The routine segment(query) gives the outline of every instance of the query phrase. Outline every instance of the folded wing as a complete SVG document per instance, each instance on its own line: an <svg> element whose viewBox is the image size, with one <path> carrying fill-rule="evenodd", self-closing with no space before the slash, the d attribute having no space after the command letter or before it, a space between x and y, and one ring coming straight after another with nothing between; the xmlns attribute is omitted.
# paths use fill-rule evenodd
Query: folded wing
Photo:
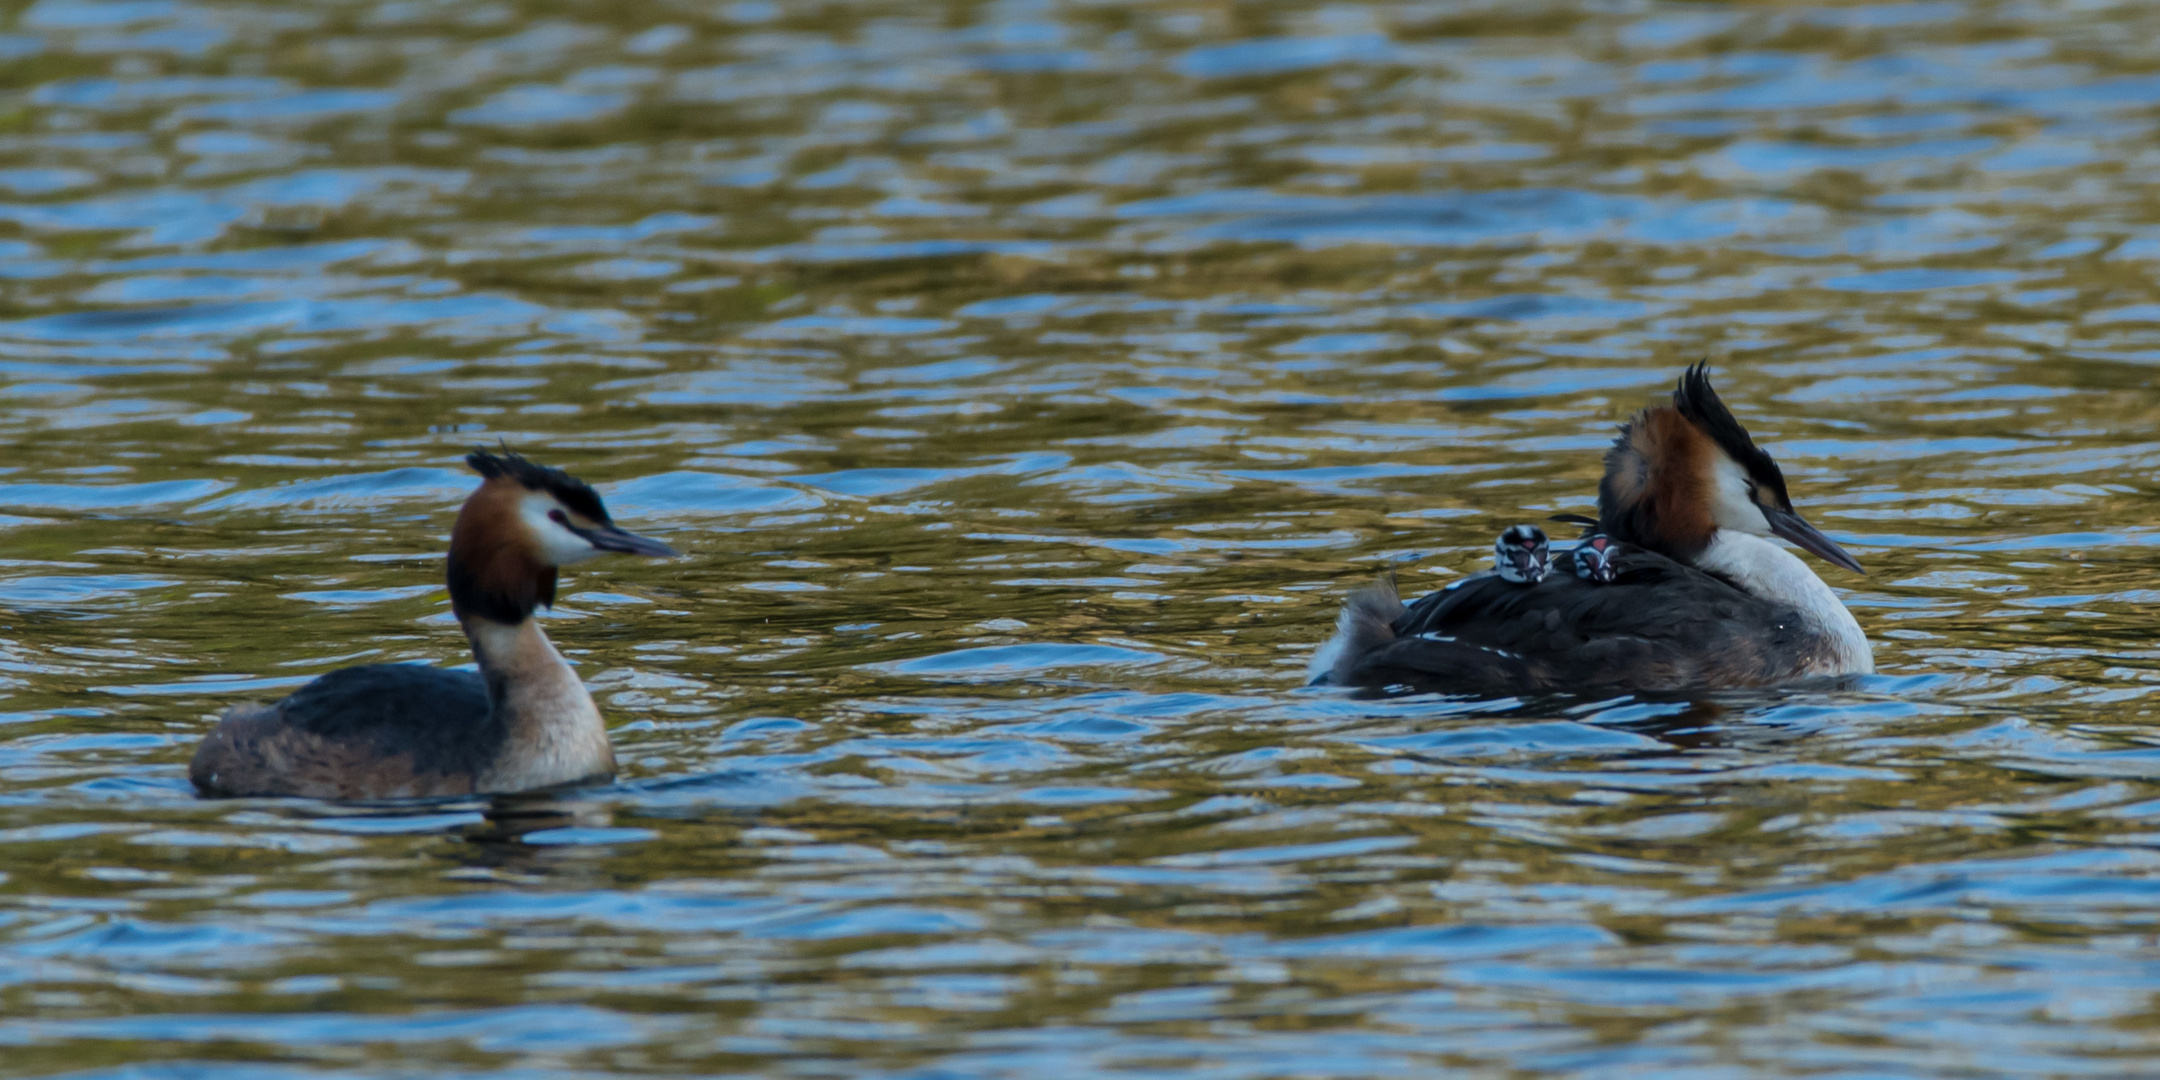
<svg viewBox="0 0 2160 1080"><path fill-rule="evenodd" d="M1489 574L1469 578L1410 603L1389 626L1386 640L1367 634L1361 653L1340 657L1330 682L1486 694L1674 689L1704 685L1736 686L1769 685L1796 678L1795 658L1814 654L1813 635L1794 609L1753 597L1719 578L1650 552L1631 548L1619 579L1601 584L1582 580L1573 573L1572 554L1556 555L1554 573L1532 586L1509 582Z"/></svg>

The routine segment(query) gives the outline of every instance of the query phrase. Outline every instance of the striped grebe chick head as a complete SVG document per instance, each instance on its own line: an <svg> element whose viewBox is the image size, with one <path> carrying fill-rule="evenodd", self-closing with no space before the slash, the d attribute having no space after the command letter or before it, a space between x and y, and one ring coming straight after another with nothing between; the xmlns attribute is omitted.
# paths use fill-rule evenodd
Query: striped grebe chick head
<svg viewBox="0 0 2160 1080"><path fill-rule="evenodd" d="M1617 579L1619 571L1618 563L1619 545L1611 537L1597 532L1582 539L1572 550L1574 570L1577 577L1595 583L1610 583Z"/></svg>
<svg viewBox="0 0 2160 1080"><path fill-rule="evenodd" d="M1549 548L1547 535L1539 528L1531 525L1515 525L1503 532L1495 543L1495 570L1501 578L1515 583L1534 584L1542 580L1549 572Z"/></svg>
<svg viewBox="0 0 2160 1080"><path fill-rule="evenodd" d="M1720 530L1760 536L1776 536L1843 568L1865 573L1858 562L1803 518L1793 507L1781 470L1769 454L1756 445L1711 386L1705 362L1687 369L1672 396L1672 405L1645 409L1624 425L1606 457L1606 471L1599 488L1600 530L1617 539L1690 563L1703 556Z"/></svg>

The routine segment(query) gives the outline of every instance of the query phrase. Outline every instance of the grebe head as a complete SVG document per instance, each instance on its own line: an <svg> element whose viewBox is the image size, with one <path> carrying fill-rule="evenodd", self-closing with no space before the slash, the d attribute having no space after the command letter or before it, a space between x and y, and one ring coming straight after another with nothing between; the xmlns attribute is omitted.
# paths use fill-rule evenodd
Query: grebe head
<svg viewBox="0 0 2160 1080"><path fill-rule="evenodd" d="M1702 554L1719 529L1782 538L1836 565L1864 573L1858 562L1800 516L1793 507L1780 468L1752 439L1711 387L1705 361L1687 369L1673 395L1672 405L1645 409L1623 426L1608 456L1599 494L1601 526L1616 538L1689 561Z"/></svg>
<svg viewBox="0 0 2160 1080"><path fill-rule="evenodd" d="M462 615L475 615L510 624L528 618L536 606L552 606L558 569L608 552L666 557L677 553L664 543L627 532L614 524L594 489L559 469L541 466L506 450L498 455L476 450L465 461L487 479L462 506L452 532L448 571L453 607Z"/></svg>
<svg viewBox="0 0 2160 1080"><path fill-rule="evenodd" d="M1533 584L1544 579L1549 569L1549 553L1547 536L1540 528L1529 525L1515 525L1503 532L1495 544L1495 569L1499 576L1508 581L1525 584Z"/></svg>
<svg viewBox="0 0 2160 1080"><path fill-rule="evenodd" d="M1609 536L1599 533L1583 538L1572 551L1575 576L1594 583L1610 583L1618 578L1618 544Z"/></svg>
<svg viewBox="0 0 2160 1080"><path fill-rule="evenodd" d="M489 510L500 513L505 496L513 499L518 527L531 550L552 566L572 565L607 551L669 558L677 554L669 545L624 531L613 524L597 493L588 485L560 469L541 466L507 450L499 455L477 450L467 456L467 463L489 480L473 499L498 486L498 496L489 501ZM507 522L487 521L486 525L505 526Z"/></svg>

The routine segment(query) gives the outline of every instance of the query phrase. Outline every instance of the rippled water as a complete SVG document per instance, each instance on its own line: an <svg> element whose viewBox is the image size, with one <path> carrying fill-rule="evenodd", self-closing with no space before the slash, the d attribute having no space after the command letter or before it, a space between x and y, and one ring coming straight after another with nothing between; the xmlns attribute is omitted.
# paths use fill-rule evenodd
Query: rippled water
<svg viewBox="0 0 2160 1080"><path fill-rule="evenodd" d="M1621 4L626 3L35 1L0 41L0 1076L1385 1077L2150 1076L2160 1034L2160 745L2151 734L2160 350L2160 9L2103 3ZM1418 590L1480 564L1503 525L1588 506L1609 429L1700 356L1790 476L1801 507L1871 567L1865 580L1825 567L1875 640L1881 674L1856 689L1637 701L1363 701L1299 684L1343 592L1392 565ZM216 712L357 660L465 660L438 576L467 446L501 440L596 480L624 523L674 542L688 559L581 567L550 624L615 722L621 782L556 800L389 808L193 798L183 763Z"/></svg>

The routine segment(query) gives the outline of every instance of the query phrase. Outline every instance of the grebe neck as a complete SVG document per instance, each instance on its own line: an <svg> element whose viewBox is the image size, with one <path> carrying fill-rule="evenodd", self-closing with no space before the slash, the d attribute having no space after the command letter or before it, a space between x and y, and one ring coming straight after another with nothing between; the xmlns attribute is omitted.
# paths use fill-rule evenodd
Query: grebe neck
<svg viewBox="0 0 2160 1080"><path fill-rule="evenodd" d="M1831 589L1803 561L1768 539L1729 529L1718 529L1693 565L1727 580L1750 595L1795 607L1814 630L1826 637L1830 649L1812 674L1831 675L1873 673L1871 646L1854 617Z"/></svg>
<svg viewBox="0 0 2160 1080"><path fill-rule="evenodd" d="M567 783L614 772L614 761L603 719L580 679L532 617L506 624L480 616L460 616L489 696L491 721L501 725L505 739L504 750L486 782L493 790L516 790Z"/></svg>

